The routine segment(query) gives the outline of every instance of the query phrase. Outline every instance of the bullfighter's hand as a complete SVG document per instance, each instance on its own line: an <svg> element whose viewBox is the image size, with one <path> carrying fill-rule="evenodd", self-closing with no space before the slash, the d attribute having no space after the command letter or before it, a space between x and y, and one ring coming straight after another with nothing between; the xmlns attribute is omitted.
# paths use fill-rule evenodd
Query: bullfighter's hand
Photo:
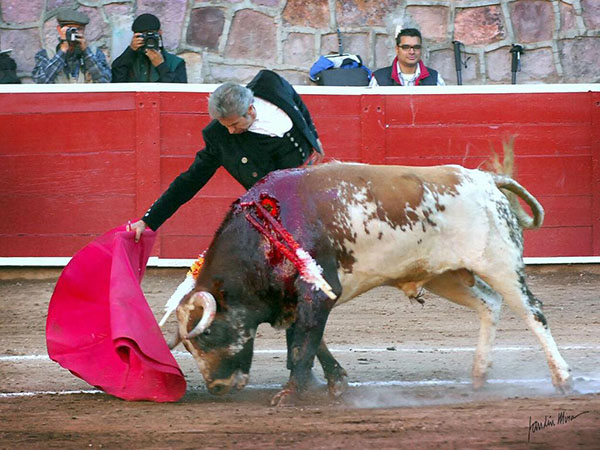
<svg viewBox="0 0 600 450"><path fill-rule="evenodd" d="M138 220L138 221L130 225L130 231L135 231L135 243L139 242L139 240L142 234L147 227L146 223L142 220Z"/></svg>
<svg viewBox="0 0 600 450"><path fill-rule="evenodd" d="M164 59L162 55L159 51L152 49L146 49L145 52L146 55L150 60L153 66L156 67L163 63Z"/></svg>

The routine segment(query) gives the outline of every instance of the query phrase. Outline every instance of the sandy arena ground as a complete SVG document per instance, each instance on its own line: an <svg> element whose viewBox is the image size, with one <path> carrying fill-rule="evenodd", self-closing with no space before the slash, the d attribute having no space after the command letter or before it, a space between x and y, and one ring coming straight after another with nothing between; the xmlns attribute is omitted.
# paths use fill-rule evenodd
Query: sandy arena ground
<svg viewBox="0 0 600 450"><path fill-rule="evenodd" d="M44 330L48 305L59 271L0 269L0 448L116 448L139 449L190 448L488 448L600 448L600 266L529 266L529 280L532 291L544 302L546 315L556 341L573 371L576 392L565 397L554 393L546 361L537 341L521 320L505 307L493 351L494 361L486 388L475 393L470 386L470 372L479 326L475 313L427 293L424 306L408 300L400 291L381 287L333 311L326 330L327 343L349 374L350 390L340 399L330 401L324 389L309 394L294 407L271 408L268 401L288 378L285 362L285 333L264 325L259 328L250 385L241 393L220 397L209 396L193 359L179 346L174 353L188 381L188 393L177 403L126 402L95 390L47 358ZM161 317L162 305L185 275L185 269L149 269L142 287L156 316ZM171 318L166 332L175 325Z"/></svg>

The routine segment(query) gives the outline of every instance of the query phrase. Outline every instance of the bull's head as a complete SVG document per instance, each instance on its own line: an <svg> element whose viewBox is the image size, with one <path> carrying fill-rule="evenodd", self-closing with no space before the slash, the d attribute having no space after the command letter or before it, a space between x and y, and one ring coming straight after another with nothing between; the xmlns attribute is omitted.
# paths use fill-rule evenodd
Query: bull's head
<svg viewBox="0 0 600 450"><path fill-rule="evenodd" d="M218 311L217 305L213 295L206 291L195 291L181 302L177 309L178 329L179 336L187 350L193 355L205 380L207 388L212 394L221 395L228 393L232 388L240 390L246 385L251 364L256 327L249 327L245 319L244 312L236 310L236 314L229 314L224 311Z"/></svg>

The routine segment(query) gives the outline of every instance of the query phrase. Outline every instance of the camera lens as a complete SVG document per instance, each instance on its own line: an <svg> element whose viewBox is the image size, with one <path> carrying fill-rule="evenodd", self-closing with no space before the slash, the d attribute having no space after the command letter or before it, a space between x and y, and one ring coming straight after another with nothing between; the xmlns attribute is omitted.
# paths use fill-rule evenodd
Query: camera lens
<svg viewBox="0 0 600 450"><path fill-rule="evenodd" d="M143 34L144 42L144 47L148 49L158 49L160 46L160 36L158 33L154 32L148 32Z"/></svg>
<svg viewBox="0 0 600 450"><path fill-rule="evenodd" d="M66 30L66 40L69 42L76 42L78 37L77 32L78 34L78 29L74 27L71 27Z"/></svg>

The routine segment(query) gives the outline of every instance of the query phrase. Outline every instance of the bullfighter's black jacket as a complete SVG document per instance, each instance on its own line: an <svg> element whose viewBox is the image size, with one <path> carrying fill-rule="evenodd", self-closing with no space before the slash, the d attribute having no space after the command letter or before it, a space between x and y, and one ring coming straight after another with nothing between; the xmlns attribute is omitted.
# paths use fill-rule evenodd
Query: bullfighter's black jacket
<svg viewBox="0 0 600 450"><path fill-rule="evenodd" d="M321 151L317 141L318 135L308 110L298 94L288 82L274 72L262 69L247 86L253 91L254 95L279 107L289 116L293 123L292 129L283 138L263 136L249 131L239 134L229 134L228 130L216 120L211 121L203 131L205 148L197 153L195 159L187 171L180 174L144 215L143 220L151 229L156 230L183 204L191 199L209 180L220 166L224 167L241 185L248 189L264 176L274 170L301 166L313 150Z"/></svg>

